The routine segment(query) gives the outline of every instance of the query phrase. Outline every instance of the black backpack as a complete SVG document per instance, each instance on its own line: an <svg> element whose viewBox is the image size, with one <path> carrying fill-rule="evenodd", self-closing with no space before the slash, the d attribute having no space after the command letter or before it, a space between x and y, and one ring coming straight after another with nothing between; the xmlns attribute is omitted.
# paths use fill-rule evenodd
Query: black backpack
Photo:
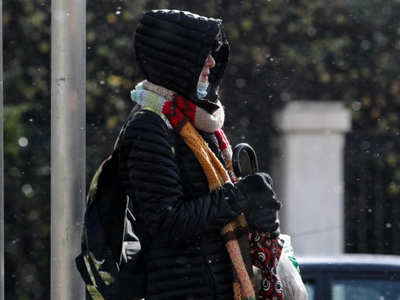
<svg viewBox="0 0 400 300"><path fill-rule="evenodd" d="M129 199L125 191L119 173L119 152L120 140L126 127L127 121L122 128L116 141L112 155L104 161L94 176L88 193L84 220L80 254L75 259L76 266L82 277L89 293L94 300L135 300L144 298L146 289L146 278L145 265L136 226ZM161 117L148 110L135 108L129 116L128 120L137 112L145 113L154 115L165 128L168 128Z"/></svg>

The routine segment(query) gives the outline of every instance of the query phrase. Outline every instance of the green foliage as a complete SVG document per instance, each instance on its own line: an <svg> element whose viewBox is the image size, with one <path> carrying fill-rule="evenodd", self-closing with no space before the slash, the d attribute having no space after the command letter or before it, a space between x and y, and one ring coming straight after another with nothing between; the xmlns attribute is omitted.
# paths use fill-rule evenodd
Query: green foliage
<svg viewBox="0 0 400 300"><path fill-rule="evenodd" d="M24 137L26 132L26 128L25 124L21 124L20 121L23 114L29 109L27 104L22 104L10 106L5 106L3 111L4 129L4 149L5 155L11 159L16 160L21 153L20 139ZM22 144L24 144L22 140Z"/></svg>
<svg viewBox="0 0 400 300"><path fill-rule="evenodd" d="M49 251L50 243L49 239L50 227L49 217L50 197L50 96L50 1L29 1L3 1L3 17L4 105L5 171L4 175L5 193L5 294L5 299L47 299L49 294L50 277L48 273L50 256Z"/></svg>
<svg viewBox="0 0 400 300"><path fill-rule="evenodd" d="M268 171L269 161L276 147L273 143L274 128L272 122L274 111L289 101L306 99L319 100L344 101L353 114L353 126L356 131L367 131L395 133L399 131L400 75L400 19L395 17L400 8L400 0L365 1L343 0L221 0L217 1L149 0L130 1L126 0L87 0L87 55L86 59L87 81L87 176L88 184L99 164L110 153L122 122L133 106L129 98L129 92L143 78L136 65L133 44L133 33L142 11L157 8L180 9L225 20L224 24L232 52L221 89L221 99L227 110L226 131L233 145L245 141L253 145L259 157L260 169ZM50 171L50 0L4 0L3 7L5 129L5 185L6 299L49 299L50 265L49 243ZM387 157L388 163L398 166L400 159L395 153ZM396 183L390 191L397 194Z"/></svg>
<svg viewBox="0 0 400 300"><path fill-rule="evenodd" d="M222 17L232 49L231 61L223 83L222 100L227 106L228 117L227 124L234 142L239 142L242 137L253 144L260 156L261 170L268 167L269 151L274 150L267 146L273 134L272 117L276 108L288 101L299 100L315 100L344 101L353 114L353 130L369 130L395 133L399 131L398 118L399 104L399 75L400 68L399 57L400 45L398 40L400 23L393 13L399 9L400 3L391 1L285 1L273 0L267 1L249 0L244 2L238 1L222 1L221 8L215 16Z"/></svg>

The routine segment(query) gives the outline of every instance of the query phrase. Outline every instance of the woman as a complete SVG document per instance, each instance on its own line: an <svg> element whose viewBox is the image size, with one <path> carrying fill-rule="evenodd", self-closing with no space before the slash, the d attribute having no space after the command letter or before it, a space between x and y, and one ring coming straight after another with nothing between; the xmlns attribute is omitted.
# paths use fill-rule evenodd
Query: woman
<svg viewBox="0 0 400 300"><path fill-rule="evenodd" d="M146 263L148 285L145 299L229 299L254 298L254 284L249 257L248 228L243 216L243 212L250 227L270 232L275 237L279 234L278 229L277 211L281 206L272 189L270 177L265 172L248 176L233 184L236 179L231 171L231 149L223 133L224 111L218 97L218 91L229 56L229 46L224 33L221 20L203 17L184 11L157 10L144 13L137 27L135 35L135 47L137 62L146 80L138 85L132 93L133 100L138 103L136 111L129 120L121 141L120 162L121 177L132 204Z"/></svg>

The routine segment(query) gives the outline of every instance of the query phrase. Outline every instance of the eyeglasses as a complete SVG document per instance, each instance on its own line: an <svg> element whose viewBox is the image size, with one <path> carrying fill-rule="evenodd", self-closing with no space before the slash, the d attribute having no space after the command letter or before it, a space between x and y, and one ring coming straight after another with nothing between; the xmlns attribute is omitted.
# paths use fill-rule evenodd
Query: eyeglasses
<svg viewBox="0 0 400 300"><path fill-rule="evenodd" d="M218 52L220 49L222 45L222 42L218 40L214 40L213 44L212 45L212 51L214 52Z"/></svg>

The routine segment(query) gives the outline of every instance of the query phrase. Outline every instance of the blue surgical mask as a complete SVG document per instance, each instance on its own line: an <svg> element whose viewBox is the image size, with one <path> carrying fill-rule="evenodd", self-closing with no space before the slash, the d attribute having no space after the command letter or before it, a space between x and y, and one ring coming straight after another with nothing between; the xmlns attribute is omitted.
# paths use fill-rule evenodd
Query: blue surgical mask
<svg viewBox="0 0 400 300"><path fill-rule="evenodd" d="M206 97L207 93L207 89L209 84L207 83L203 83L199 81L198 80L197 90L197 94L199 98L203 98Z"/></svg>

